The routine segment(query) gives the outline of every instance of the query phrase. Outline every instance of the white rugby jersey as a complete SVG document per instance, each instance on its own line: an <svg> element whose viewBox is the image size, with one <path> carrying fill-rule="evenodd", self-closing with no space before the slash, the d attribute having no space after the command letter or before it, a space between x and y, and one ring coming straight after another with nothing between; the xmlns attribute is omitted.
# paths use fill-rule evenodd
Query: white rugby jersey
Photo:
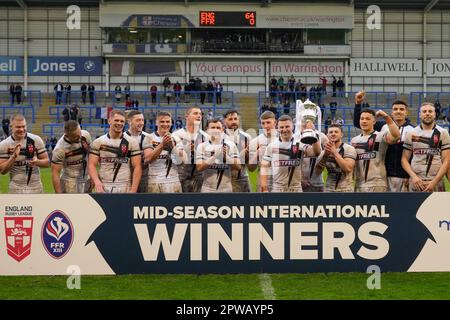
<svg viewBox="0 0 450 320"><path fill-rule="evenodd" d="M209 140L199 145L197 149L197 161L201 160L204 161L216 155L216 159L214 164L209 165L207 169L203 171L203 181L202 190L229 192L232 192L231 173L231 164L226 163L226 156L232 159L238 159L239 157L238 151L236 145L231 140L225 139L219 144L212 144ZM227 155L224 154L223 149L223 145L228 146Z"/></svg>
<svg viewBox="0 0 450 320"><path fill-rule="evenodd" d="M31 167L27 164L35 155L38 156L46 152L45 146L43 140L38 136L31 133L27 133L24 139L20 141L16 141L12 135L0 142L0 158L4 159L8 159L13 152L15 146L19 144L22 146L19 154L9 172L10 182L10 187L17 188L23 186L29 188L37 188L41 185L40 170L38 166Z"/></svg>
<svg viewBox="0 0 450 320"><path fill-rule="evenodd" d="M141 160L142 173L141 180L143 179L147 179L148 175L148 165L144 164L144 157L143 153L144 147L144 141L147 136L149 136L149 134L143 131L141 132L137 135L132 135L132 134L128 129L124 134L136 142L139 147L139 149L141 152L142 162Z"/></svg>
<svg viewBox="0 0 450 320"><path fill-rule="evenodd" d="M432 180L436 175L442 165L442 151L450 149L450 137L448 131L437 125L431 130L425 130L419 125L412 130L407 136L405 143L403 144L403 148L412 151L411 167L418 177L425 180Z"/></svg>
<svg viewBox="0 0 450 320"><path fill-rule="evenodd" d="M168 183L179 182L178 170L177 165L181 163L176 155L177 151L177 146L172 150L164 148L161 152L157 159L152 162L148 164L148 179L149 183ZM149 149L154 150L158 145L162 143L162 138L156 131L145 138L144 143L144 150Z"/></svg>
<svg viewBox="0 0 450 320"><path fill-rule="evenodd" d="M385 139L388 131L379 132L374 130L371 134L367 135L360 134L351 140L351 145L356 149L357 155L354 173L355 173L356 187L387 187L387 177L385 163L386 149L387 151L388 144Z"/></svg>
<svg viewBox="0 0 450 320"><path fill-rule="evenodd" d="M135 156L140 156L141 152L136 142L128 137L127 135L123 134L118 139L112 139L108 133L93 141L91 145L90 153L99 157L100 170L99 173L100 180L105 183L131 183L131 163L130 159Z"/></svg>
<svg viewBox="0 0 450 320"><path fill-rule="evenodd" d="M85 130L81 130L81 137L80 142L72 143L63 135L57 143L52 153L52 163L62 165L61 178L68 179L74 179L82 181L87 180L88 176L87 169L87 164L90 145L92 141L89 133Z"/></svg>
<svg viewBox="0 0 450 320"><path fill-rule="evenodd" d="M225 134L237 147L239 157L242 165L241 169L237 170L232 170L232 180L247 179L248 175L247 169L243 164L248 164L249 160L248 158L246 159L241 153L244 149L249 147L252 137L240 129L234 130L226 129Z"/></svg>
<svg viewBox="0 0 450 320"><path fill-rule="evenodd" d="M273 183L273 187L277 189L298 188L301 190L301 184L302 174L301 165L303 154L309 146L302 143L293 137L288 142L284 142L280 138L268 145L264 155L263 160L270 162L272 170Z"/></svg>
<svg viewBox="0 0 450 320"><path fill-rule="evenodd" d="M310 156L304 155L301 167L302 173L302 180L309 183L315 187L322 187L324 186L322 174L317 175L314 170L315 167L318 161L318 156ZM315 131L319 136L321 148L323 149L325 144L327 144L329 140L327 136L323 132Z"/></svg>
<svg viewBox="0 0 450 320"><path fill-rule="evenodd" d="M325 188L325 191L330 192L349 192L354 190L353 182L353 172L346 174L344 173L337 163L334 156L330 154L327 159L325 166L328 172ZM356 160L357 154L355 148L343 142L337 149L338 153L345 159L348 158ZM322 151L319 157L318 162L322 159L325 151Z"/></svg>

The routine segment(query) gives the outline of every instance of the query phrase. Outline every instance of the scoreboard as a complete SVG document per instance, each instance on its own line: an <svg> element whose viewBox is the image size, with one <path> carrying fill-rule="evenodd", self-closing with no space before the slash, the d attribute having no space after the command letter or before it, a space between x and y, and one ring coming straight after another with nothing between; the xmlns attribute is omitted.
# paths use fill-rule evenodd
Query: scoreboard
<svg viewBox="0 0 450 320"><path fill-rule="evenodd" d="M199 26L202 27L256 27L256 11L239 11L235 12L229 11L199 11Z"/></svg>

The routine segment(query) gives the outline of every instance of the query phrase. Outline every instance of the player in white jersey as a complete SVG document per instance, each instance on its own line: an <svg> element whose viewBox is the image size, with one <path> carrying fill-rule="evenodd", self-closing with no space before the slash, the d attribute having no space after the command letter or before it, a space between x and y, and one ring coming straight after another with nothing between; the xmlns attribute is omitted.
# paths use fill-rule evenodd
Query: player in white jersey
<svg viewBox="0 0 450 320"><path fill-rule="evenodd" d="M178 166L179 177L182 187L182 192L201 192L203 175L196 168L196 155L195 155L197 147L202 143L209 140L208 135L201 129L202 117L201 109L197 106L187 108L185 117L186 123L186 127L178 130L173 133L172 136L177 146L181 146L186 153L187 157L183 164Z"/></svg>
<svg viewBox="0 0 450 320"><path fill-rule="evenodd" d="M276 118L274 113L270 111L266 111L261 114L260 118L260 122L263 132L255 138L251 140L250 144L249 153L249 159L248 170L252 172L259 168L268 144L278 139L278 133L276 129ZM268 187L270 192L272 186L272 177L269 171L268 177ZM257 186L257 192L261 192L260 175L258 173ZM270 172L271 168L268 168ZM259 171L260 174L260 168Z"/></svg>
<svg viewBox="0 0 450 320"><path fill-rule="evenodd" d="M269 172L267 168L272 168L271 173L273 177L273 181L272 192L302 192L301 179L302 181L301 163L304 153L311 156L320 154L320 142L318 141L311 145L301 143L298 134L293 134L293 125L292 118L287 115L283 115L278 120L277 126L279 134L279 138L267 146L261 165L261 188L262 192L269 192L268 179ZM313 125L312 121L308 121L306 128L311 129Z"/></svg>
<svg viewBox="0 0 450 320"><path fill-rule="evenodd" d="M376 112L370 109L366 109L361 112L360 119L360 125L362 133L351 140L352 146L356 149L357 157L355 168L356 188L357 192L387 192L387 177L385 163L386 152L388 145L397 143L400 137L400 132L398 127L389 115L387 115L384 111L380 110ZM388 125L389 130L382 132L375 131L374 127L377 115L383 117Z"/></svg>
<svg viewBox="0 0 450 320"><path fill-rule="evenodd" d="M343 134L342 127L338 125L333 124L328 127L328 137L329 141L325 146L318 159L318 163L315 167L316 174L322 174L324 167L328 171L325 189L326 192L353 192L354 188L353 181L353 170L355 165L356 155L356 151L354 147L342 142Z"/></svg>
<svg viewBox="0 0 450 320"><path fill-rule="evenodd" d="M149 167L148 184L148 192L153 193L181 193L182 189L179 177L177 165L185 161L187 156L182 147L177 148L170 132L172 125L172 117L170 113L166 112L159 112L157 116L157 131L149 135L144 142L144 158Z"/></svg>
<svg viewBox="0 0 450 320"><path fill-rule="evenodd" d="M233 141L237 147L239 152L241 163L240 169L232 169L232 178L233 192L250 192L250 184L248 175L246 167L249 161L249 147L252 137L239 128L240 126L240 114L235 110L228 110L224 115L224 123L226 128L225 133L231 141Z"/></svg>
<svg viewBox="0 0 450 320"><path fill-rule="evenodd" d="M436 117L435 106L431 103L423 103L420 109L420 118L421 124L408 134L404 146L402 161L403 168L410 176L409 191L423 191L427 192L440 191L445 191L443 178L449 169L450 163L450 140L449 133L441 127L437 126L435 122ZM411 164L408 160L411 159Z"/></svg>
<svg viewBox="0 0 450 320"><path fill-rule="evenodd" d="M27 125L25 117L21 114L17 114L12 116L10 121L12 132L11 136L0 142L0 169L2 174L9 173L10 178L9 187L9 193L25 194L32 193L43 193L43 187L39 168L46 168L50 166L49 158L42 139L38 136L27 132Z"/></svg>
<svg viewBox="0 0 450 320"><path fill-rule="evenodd" d="M302 174L302 188L303 192L324 192L324 185L323 181L322 172L318 173L315 172L315 169L318 158L317 156L304 154L301 166ZM314 131L318 137L320 144L322 150L329 141L328 137L323 133L317 130Z"/></svg>
<svg viewBox="0 0 450 320"><path fill-rule="evenodd" d="M137 192L140 181L142 171L141 166L141 152L136 142L128 137L123 132L125 121L125 113L120 110L112 110L108 122L110 126L108 133L93 141L91 146L88 164L88 172L95 185L96 192L116 193ZM100 164L100 169L97 174L97 165Z"/></svg>
<svg viewBox="0 0 450 320"><path fill-rule="evenodd" d="M92 180L88 179L87 164L89 149L91 142L91 135L86 131L81 129L78 122L74 120L68 120L64 126L64 134L57 143L52 153L52 161L51 165L52 173L52 181L54 189L56 193L86 193L90 192Z"/></svg>
<svg viewBox="0 0 450 320"><path fill-rule="evenodd" d="M129 127L127 131L125 131L125 135L135 141L138 145L141 152L142 160L141 164L142 170L141 180L138 189L137 193L146 193L148 188L148 165L144 163L143 147L145 138L150 135L143 131L144 123L144 117L141 111L137 110L132 110L127 113L127 120Z"/></svg>
<svg viewBox="0 0 450 320"><path fill-rule="evenodd" d="M403 148L407 133L412 131L414 127L408 118L408 104L401 100L395 100L392 104L391 111L391 115L394 121L399 128L400 132L400 138L397 143L388 146L385 159L385 164L387 176L388 190L394 192L404 192L408 191L409 175L402 167L401 163ZM355 127L360 128L359 123L362 106L368 107L368 104L364 102L365 98L365 91L360 91L355 96L355 100L354 121ZM375 123L374 128L377 131L383 132L388 130L388 126L385 122L380 120Z"/></svg>
<svg viewBox="0 0 450 320"><path fill-rule="evenodd" d="M207 132L211 139L199 145L197 151L197 170L203 173L203 183L201 192L233 192L232 181L232 169L238 170L240 167L240 158L236 145L223 134L223 123L218 119L212 119L208 121L208 127Z"/></svg>

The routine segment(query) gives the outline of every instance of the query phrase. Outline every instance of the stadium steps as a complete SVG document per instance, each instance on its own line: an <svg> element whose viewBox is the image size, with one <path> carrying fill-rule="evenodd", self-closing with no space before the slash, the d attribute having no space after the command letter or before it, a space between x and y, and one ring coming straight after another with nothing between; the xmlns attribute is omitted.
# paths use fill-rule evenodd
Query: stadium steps
<svg viewBox="0 0 450 320"><path fill-rule="evenodd" d="M42 99L42 107L36 109L36 122L33 124L31 132L40 136L41 136L45 143L45 137L42 131L43 124L51 123L55 121L51 119L51 118L49 114L48 108L50 105L54 105L54 97L53 95L43 94Z"/></svg>
<svg viewBox="0 0 450 320"><path fill-rule="evenodd" d="M256 129L258 128L258 96L254 94L253 95L247 94L243 94L238 96L238 104L242 119L241 123L244 130L247 130L251 128Z"/></svg>

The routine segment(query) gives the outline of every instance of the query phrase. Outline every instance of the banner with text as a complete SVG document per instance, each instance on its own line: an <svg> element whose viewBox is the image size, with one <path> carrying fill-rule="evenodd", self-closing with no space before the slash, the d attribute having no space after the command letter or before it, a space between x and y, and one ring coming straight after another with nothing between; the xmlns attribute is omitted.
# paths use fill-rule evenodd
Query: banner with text
<svg viewBox="0 0 450 320"><path fill-rule="evenodd" d="M344 62L340 61L319 61L315 62L305 61L283 61L279 62L277 61L275 62L271 62L270 66L271 76L284 75L288 76L293 75L296 77L315 76L344 76Z"/></svg>
<svg viewBox="0 0 450 320"><path fill-rule="evenodd" d="M350 76L355 77L422 77L422 60L416 59L407 59L401 58L395 59L373 58L359 58L350 60Z"/></svg>
<svg viewBox="0 0 450 320"><path fill-rule="evenodd" d="M264 62L252 61L192 61L190 70L192 76L264 76L264 71L265 69Z"/></svg>
<svg viewBox="0 0 450 320"><path fill-rule="evenodd" d="M82 274L199 273L247 273L364 272L369 265L378 265L382 271L450 271L448 252L450 245L450 216L444 204L450 202L450 193L409 193L347 194L290 194L222 194L219 198L203 194L132 194L48 195L0 195L2 205L0 213L0 275L39 275L65 274L71 265L80 268Z"/></svg>

